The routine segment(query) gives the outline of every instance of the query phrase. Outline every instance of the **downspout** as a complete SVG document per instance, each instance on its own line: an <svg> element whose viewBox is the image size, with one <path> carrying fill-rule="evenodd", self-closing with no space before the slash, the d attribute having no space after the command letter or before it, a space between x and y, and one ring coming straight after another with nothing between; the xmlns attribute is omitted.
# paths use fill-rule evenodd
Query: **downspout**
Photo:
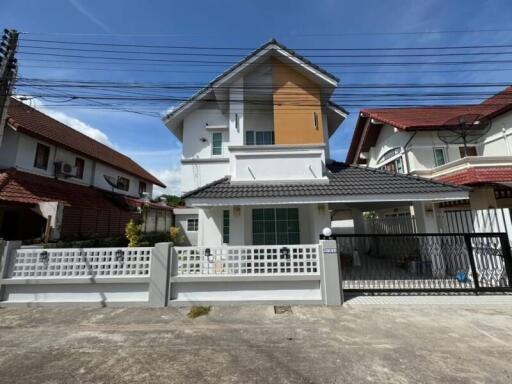
<svg viewBox="0 0 512 384"><path fill-rule="evenodd" d="M417 132L418 131L414 131L413 135L411 136L404 146L404 153L407 170L407 174L411 173L410 172L410 165L409 161L407 148L410 143L415 136Z"/></svg>

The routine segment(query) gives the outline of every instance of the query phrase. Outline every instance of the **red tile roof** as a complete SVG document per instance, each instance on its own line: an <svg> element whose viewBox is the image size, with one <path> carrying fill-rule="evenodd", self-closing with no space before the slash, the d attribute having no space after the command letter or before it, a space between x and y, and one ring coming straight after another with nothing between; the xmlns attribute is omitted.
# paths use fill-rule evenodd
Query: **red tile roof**
<svg viewBox="0 0 512 384"><path fill-rule="evenodd" d="M435 180L456 185L473 185L485 183L512 182L512 167L497 167L495 168L471 168L436 178Z"/></svg>
<svg viewBox="0 0 512 384"><path fill-rule="evenodd" d="M59 201L63 202L64 206L86 208L112 209L119 208L112 200L112 195L89 186L83 186L51 178L18 171L13 169L0 171L0 203L36 204L40 202L46 202Z"/></svg>
<svg viewBox="0 0 512 384"><path fill-rule="evenodd" d="M48 141L76 152L107 164L117 169L121 170L162 187L166 186L135 162L128 157L106 146L29 106L11 97L8 113L8 123L18 131L37 138Z"/></svg>
<svg viewBox="0 0 512 384"><path fill-rule="evenodd" d="M356 154L360 141L364 139L363 147L373 146L376 143L366 142L369 138L363 137L365 125L369 119L373 119L380 123L384 123L403 130L438 129L451 119L464 114L480 114L492 118L500 114L512 109L512 86L506 88L502 91L479 104L473 105L443 106L416 107L406 108L395 108L365 109L361 111L352 139L347 155L346 162L353 163L357 154ZM376 129L380 129L380 125L375 126L371 124L370 130Z"/></svg>

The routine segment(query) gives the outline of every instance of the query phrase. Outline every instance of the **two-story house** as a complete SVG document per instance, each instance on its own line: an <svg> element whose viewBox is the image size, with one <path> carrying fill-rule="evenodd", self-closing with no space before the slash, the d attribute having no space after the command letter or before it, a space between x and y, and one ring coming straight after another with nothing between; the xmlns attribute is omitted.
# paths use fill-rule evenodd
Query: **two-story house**
<svg viewBox="0 0 512 384"><path fill-rule="evenodd" d="M316 243L323 228L330 227L332 212L339 210L351 210L366 204L392 204L403 201L467 199L467 190L420 179L353 167L331 161L329 154L329 139L347 116L347 111L329 100L339 83L338 78L273 40L255 51L217 77L209 84L164 117L164 123L183 144L182 169L182 188L187 207L175 210L176 220L183 228L190 242L201 246L299 244Z"/></svg>
<svg viewBox="0 0 512 384"><path fill-rule="evenodd" d="M443 182L471 187L470 200L447 204L440 204L441 208L452 209L470 208L474 209L507 208L512 207L512 144L510 136L512 132L512 86L477 105L438 106L398 108L366 109L360 112L346 160L350 164L357 164L398 173L416 175ZM459 122L465 125L464 131L452 126L453 122ZM466 140L460 136L464 132L468 133ZM485 130L481 127L485 120Z"/></svg>
<svg viewBox="0 0 512 384"><path fill-rule="evenodd" d="M24 239L43 238L47 239L97 237L123 234L125 226L129 219L141 220L140 207L149 205L168 218L169 226L172 218L168 208L146 202L152 193L153 185L165 187L160 181L128 157L92 139L12 97L8 109L8 115L5 126L0 131L0 237L11 239Z"/></svg>

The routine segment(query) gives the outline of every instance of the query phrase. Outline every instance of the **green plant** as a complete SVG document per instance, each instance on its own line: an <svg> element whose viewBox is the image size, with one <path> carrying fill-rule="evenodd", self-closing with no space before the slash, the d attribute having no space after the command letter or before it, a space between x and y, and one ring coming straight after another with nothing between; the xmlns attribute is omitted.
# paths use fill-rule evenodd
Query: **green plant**
<svg viewBox="0 0 512 384"><path fill-rule="evenodd" d="M210 311L211 307L209 306L193 306L187 315L188 317L193 319L198 317L208 315Z"/></svg>
<svg viewBox="0 0 512 384"><path fill-rule="evenodd" d="M125 235L129 242L127 247L137 247L139 244L140 239L142 234L142 230L140 225L138 225L132 220L130 220L127 224L125 230Z"/></svg>
<svg viewBox="0 0 512 384"><path fill-rule="evenodd" d="M175 245L182 245L185 241L184 235L183 237L181 234L181 229L178 227L171 227L170 230L170 236L171 240L174 244Z"/></svg>

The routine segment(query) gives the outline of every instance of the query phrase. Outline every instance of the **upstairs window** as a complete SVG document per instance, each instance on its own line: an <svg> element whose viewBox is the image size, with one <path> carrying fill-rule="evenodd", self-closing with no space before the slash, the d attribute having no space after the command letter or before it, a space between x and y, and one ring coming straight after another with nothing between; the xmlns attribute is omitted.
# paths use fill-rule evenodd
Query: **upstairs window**
<svg viewBox="0 0 512 384"><path fill-rule="evenodd" d="M212 135L212 155L217 156L223 155L222 154L222 133L220 132L213 132Z"/></svg>
<svg viewBox="0 0 512 384"><path fill-rule="evenodd" d="M187 222L187 231L190 232L197 232L198 230L198 219L196 218L192 219L188 219Z"/></svg>
<svg viewBox="0 0 512 384"><path fill-rule="evenodd" d="M272 131L246 131L246 145L273 145L274 143L274 132Z"/></svg>
<svg viewBox="0 0 512 384"><path fill-rule="evenodd" d="M377 163L380 163L387 160L400 153L401 153L401 149L400 147L396 147L391 149L386 152L378 159Z"/></svg>
<svg viewBox="0 0 512 384"><path fill-rule="evenodd" d="M475 146L468 146L465 148L464 146L460 146L459 149L460 157L463 158L467 156L477 156L477 151Z"/></svg>
<svg viewBox="0 0 512 384"><path fill-rule="evenodd" d="M145 182L141 181L139 181L139 195L142 196L146 193L147 189L147 186Z"/></svg>
<svg viewBox="0 0 512 384"><path fill-rule="evenodd" d="M443 148L434 148L434 154L435 166L437 167L445 164L446 162L446 158L445 149Z"/></svg>
<svg viewBox="0 0 512 384"><path fill-rule="evenodd" d="M394 160L387 163L379 168L379 169L389 171L387 172L395 173L404 174L403 158L400 156Z"/></svg>
<svg viewBox="0 0 512 384"><path fill-rule="evenodd" d="M117 189L122 189L120 190L128 191L129 189L130 180L127 178L120 176L119 176L117 180Z"/></svg>
<svg viewBox="0 0 512 384"><path fill-rule="evenodd" d="M85 164L84 159L80 158L77 157L75 160L76 173L76 177L80 179L82 179L84 174L84 166Z"/></svg>
<svg viewBox="0 0 512 384"><path fill-rule="evenodd" d="M37 168L47 170L48 166L50 147L47 146L42 144L38 143L36 149L36 151L34 163L34 167Z"/></svg>

